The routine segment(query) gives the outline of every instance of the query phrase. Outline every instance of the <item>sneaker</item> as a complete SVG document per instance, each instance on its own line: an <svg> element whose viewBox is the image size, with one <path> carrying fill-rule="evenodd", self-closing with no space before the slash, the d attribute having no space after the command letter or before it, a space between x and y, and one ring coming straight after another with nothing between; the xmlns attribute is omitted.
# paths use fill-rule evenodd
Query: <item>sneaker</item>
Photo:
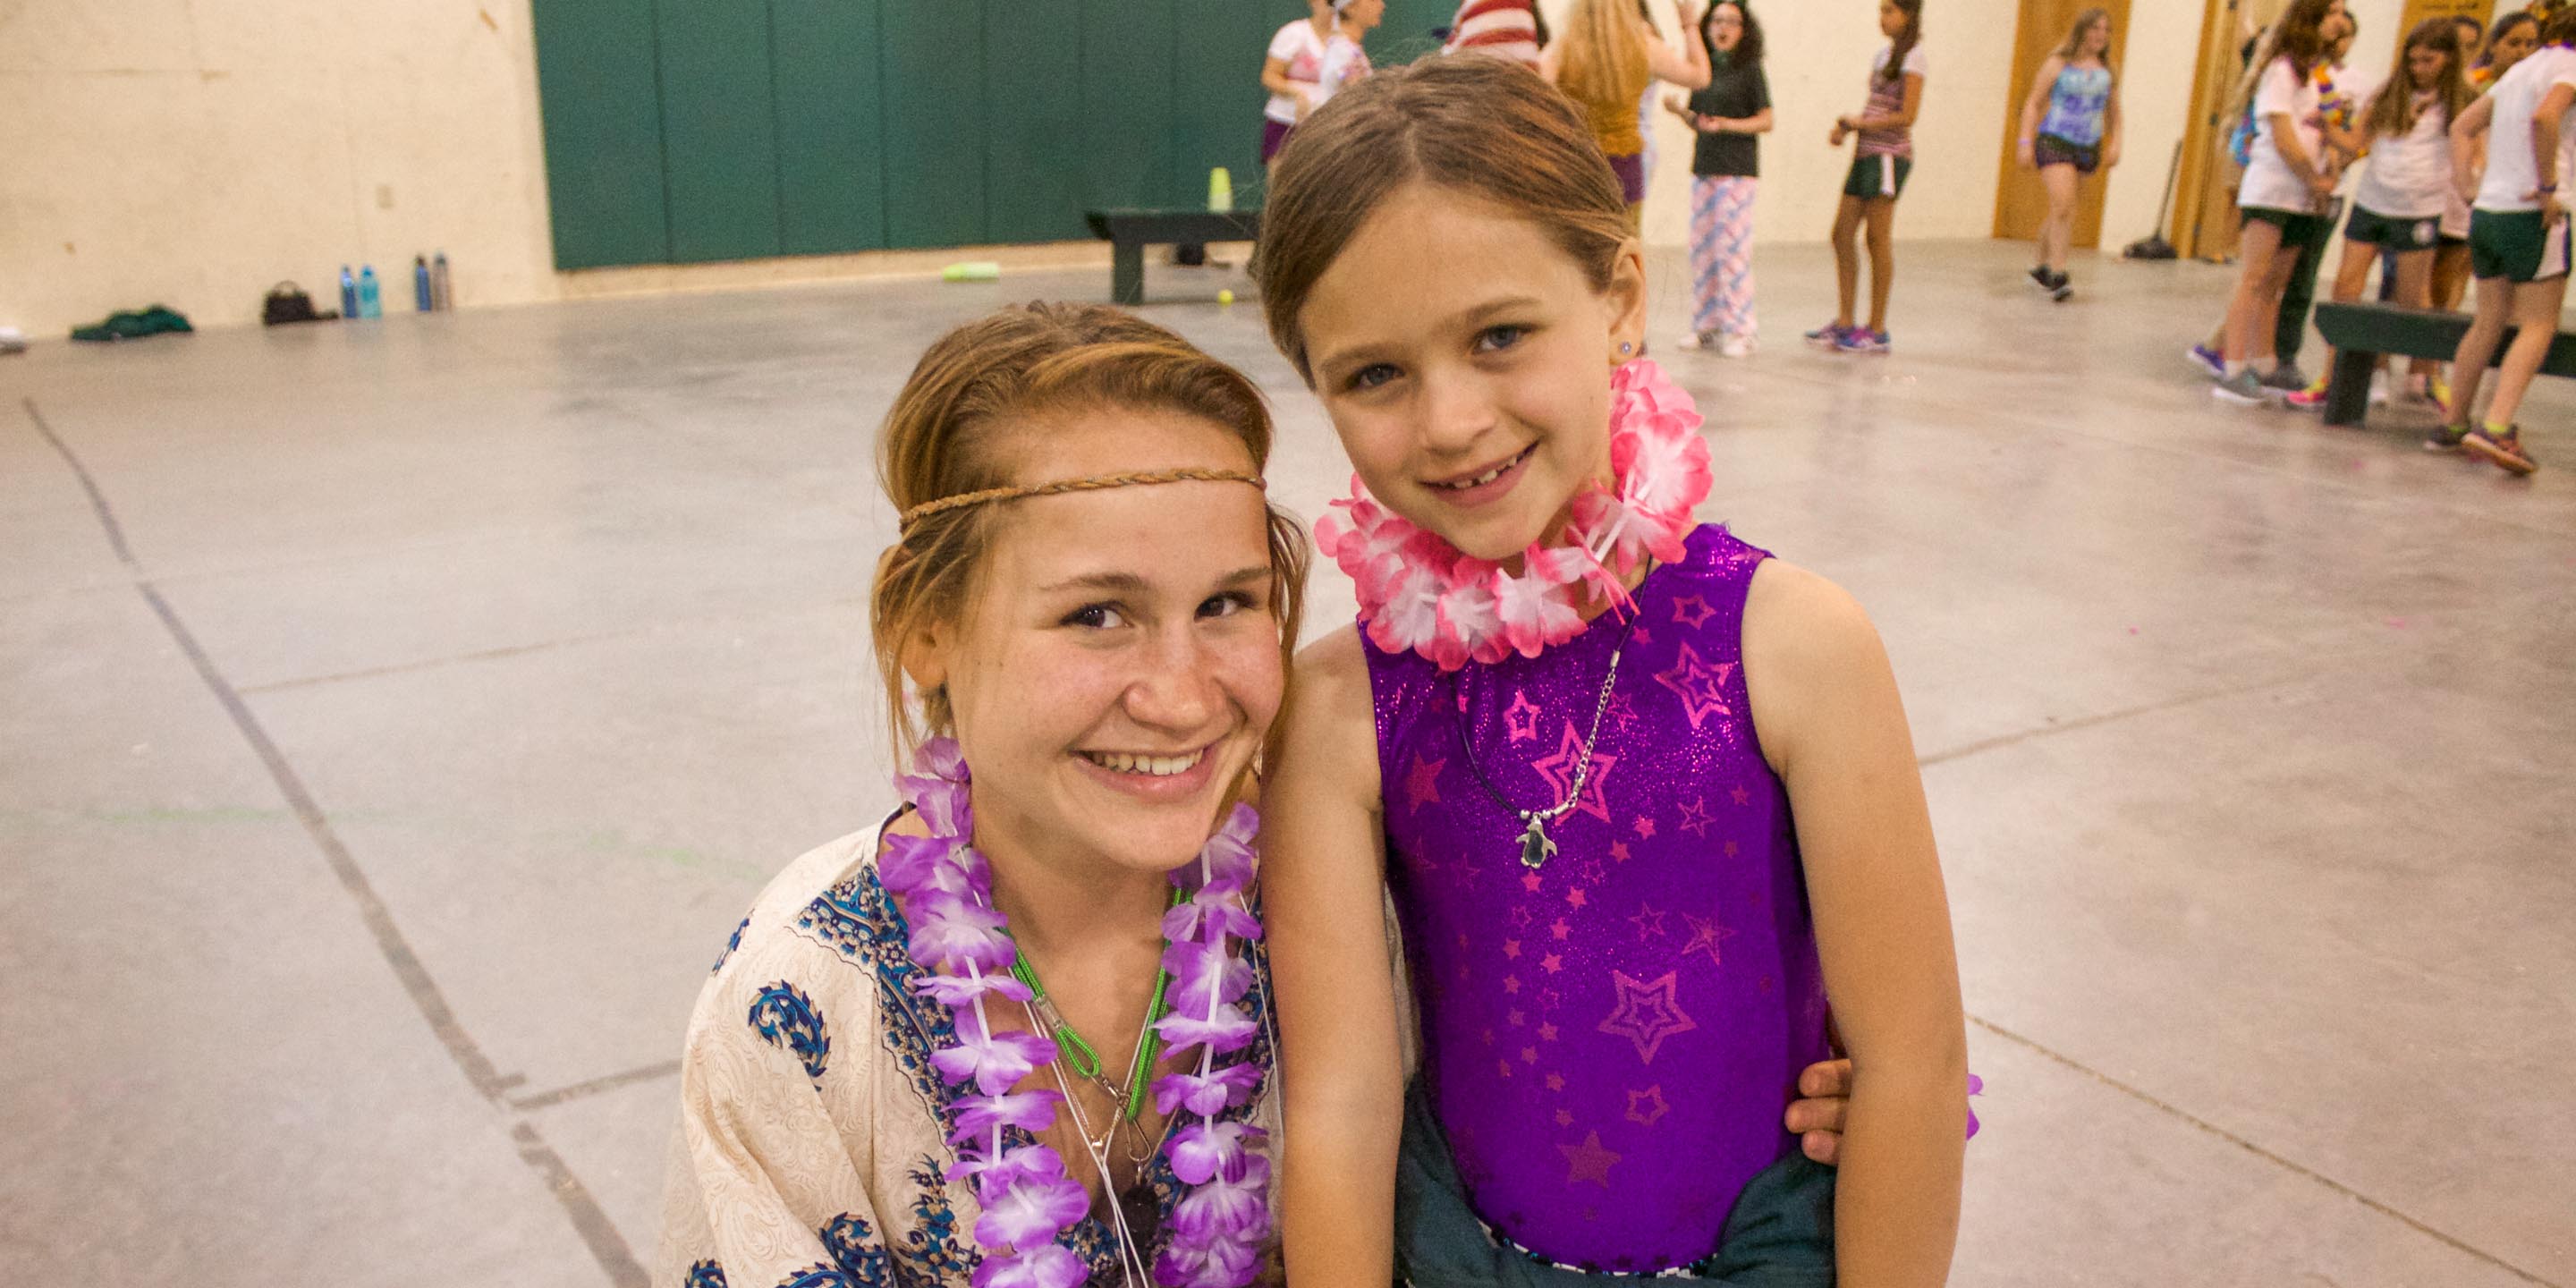
<svg viewBox="0 0 2576 1288"><path fill-rule="evenodd" d="M2057 274L2049 291L2052 301L2064 302L2072 298L2073 292L2070 278L2064 274Z"/></svg>
<svg viewBox="0 0 2576 1288"><path fill-rule="evenodd" d="M1838 348L1844 336L1846 329L1839 322L1830 322L1822 327L1805 332L1804 336L1807 341L1821 348L1831 349Z"/></svg>
<svg viewBox="0 0 2576 1288"><path fill-rule="evenodd" d="M2322 407L2326 400L2326 382L2321 379L2307 387L2289 394L2282 400L2290 407L2302 410L2314 410Z"/></svg>
<svg viewBox="0 0 2576 1288"><path fill-rule="evenodd" d="M1721 356L1728 358L1743 358L1752 355L1758 347L1757 342L1749 336L1723 336L1718 343L1718 351Z"/></svg>
<svg viewBox="0 0 2576 1288"><path fill-rule="evenodd" d="M2186 359L2194 369L2212 380L2223 380L2226 374L2226 364L2222 353L2205 345L2195 344L2187 351Z"/></svg>
<svg viewBox="0 0 2576 1288"><path fill-rule="evenodd" d="M1840 352L1862 354L1886 354L1892 350L1892 341L1889 333L1856 326L1845 331L1835 345Z"/></svg>
<svg viewBox="0 0 2576 1288"><path fill-rule="evenodd" d="M2031 269L2027 275L2039 289L2045 292L2052 292L2058 284L2055 275L2043 264Z"/></svg>
<svg viewBox="0 0 2576 1288"><path fill-rule="evenodd" d="M2369 387L2368 402L2369 406L2382 406L2388 404L2391 400L2389 373L2383 370L2373 371Z"/></svg>
<svg viewBox="0 0 2576 1288"><path fill-rule="evenodd" d="M2213 397L2246 406L2261 406L2279 396L2248 368L2219 381L2212 389Z"/></svg>
<svg viewBox="0 0 2576 1288"><path fill-rule="evenodd" d="M2307 374L2290 361L2278 364L2271 373L2262 378L2262 382L2266 387L2285 394L2305 389L2312 383Z"/></svg>
<svg viewBox="0 0 2576 1288"><path fill-rule="evenodd" d="M2518 426L2508 428L2502 435L2491 435L2482 427L2469 431L2461 444L2470 452L2518 475L2529 475L2538 469L2537 461L2519 443Z"/></svg>
<svg viewBox="0 0 2576 1288"><path fill-rule="evenodd" d="M2469 426L2438 425L2430 431L2422 442L2423 449L2429 452L2454 452L2462 449L2463 443L2470 432Z"/></svg>

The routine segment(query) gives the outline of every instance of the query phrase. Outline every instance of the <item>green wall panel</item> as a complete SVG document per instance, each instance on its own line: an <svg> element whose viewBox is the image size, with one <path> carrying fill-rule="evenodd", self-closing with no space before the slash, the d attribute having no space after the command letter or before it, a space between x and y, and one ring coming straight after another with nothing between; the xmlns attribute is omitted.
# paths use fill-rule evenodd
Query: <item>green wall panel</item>
<svg viewBox="0 0 2576 1288"><path fill-rule="evenodd" d="M669 256L652 0L533 0L532 13L540 87L554 257L558 270L663 261Z"/></svg>
<svg viewBox="0 0 2576 1288"><path fill-rule="evenodd" d="M1082 81L1086 200L1094 208L1174 205L1175 177L1172 156L1174 112L1174 0L1085 0L1083 8L1084 64ZM1196 9L1208 0L1187 0ZM1202 185L1197 204L1205 203Z"/></svg>
<svg viewBox="0 0 2576 1288"><path fill-rule="evenodd" d="M879 51L882 41L877 0L771 0L772 68L776 113L779 248L786 254L822 254L881 248L887 245Z"/></svg>
<svg viewBox="0 0 2576 1288"><path fill-rule="evenodd" d="M989 0L889 0L880 8L884 38L880 60L885 151L887 242L893 247L931 247L969 244L986 241L984 11ZM1007 7L1018 0L991 0Z"/></svg>
<svg viewBox="0 0 2576 1288"><path fill-rule="evenodd" d="M1259 149L1262 113L1269 94L1258 81L1269 38L1278 29L1262 6L1246 3L1210 5L1200 16L1174 26L1174 81L1177 104L1172 135L1173 178L1170 204L1194 205L1205 199L1208 170L1219 165L1229 168L1238 206L1258 206L1261 196Z"/></svg>
<svg viewBox="0 0 2576 1288"><path fill-rule="evenodd" d="M1374 65L1382 67L1402 64L1437 51L1440 42L1430 33L1451 23L1459 6L1453 0L1388 0L1386 15L1378 28L1371 32L1364 44ZM1666 0L1656 0L1668 10Z"/></svg>
<svg viewBox="0 0 2576 1288"><path fill-rule="evenodd" d="M1084 53L1083 0L1004 0L987 12L985 98L989 135L985 157L988 239L997 242L1031 242L1088 238L1084 222L1086 157L1082 122Z"/></svg>
<svg viewBox="0 0 2576 1288"><path fill-rule="evenodd" d="M768 9L734 0L657 0L658 53L671 259L681 262L753 258L780 254L777 162Z"/></svg>

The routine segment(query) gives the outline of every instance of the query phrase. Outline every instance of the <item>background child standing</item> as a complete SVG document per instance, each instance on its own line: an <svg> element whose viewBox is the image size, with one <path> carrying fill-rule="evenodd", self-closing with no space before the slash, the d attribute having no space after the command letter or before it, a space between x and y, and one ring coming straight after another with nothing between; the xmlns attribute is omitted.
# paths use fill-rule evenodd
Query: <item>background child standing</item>
<svg viewBox="0 0 2576 1288"><path fill-rule="evenodd" d="M1761 65L1764 34L1743 0L1720 0L1709 9L1698 30L1711 64L1711 83L1684 102L1676 96L1666 105L1696 131L1689 244L1693 277L1691 330L1680 341L1685 348L1715 347L1726 357L1743 357L1754 351L1757 342L1752 259L1752 213L1758 186L1758 136L1772 130L1773 116L1768 84Z"/></svg>
<svg viewBox="0 0 2576 1288"><path fill-rule="evenodd" d="M1884 353L1891 349L1887 312L1893 269L1892 226L1896 203L1911 172L1913 151L1910 130L1921 108L1927 62L1920 44L1922 0L1878 0L1878 24L1891 43L1875 54L1869 80L1867 105L1860 114L1840 117L1829 134L1829 144L1838 148L1849 135L1859 137L1831 234L1837 266L1838 315L1832 323L1806 334L1811 343L1845 352ZM1867 327L1854 326L1859 262L1855 239L1865 224L1871 265L1871 308Z"/></svg>
<svg viewBox="0 0 2576 1288"><path fill-rule="evenodd" d="M2389 77L2363 110L2359 130L2370 158L2354 197L2332 298L2339 301L2359 300L2373 264L2388 258L2396 302L2423 309L2430 304L2432 268L2444 206L2452 191L2450 125L2473 98L2462 73L2456 23L2437 16L2420 22L2398 51ZM2326 381L2321 377L2314 385L2288 396L2288 404L2300 408L2322 407ZM2417 394L2427 394L2433 363L2417 358L2412 368ZM2329 348L2324 370L2331 371L2334 352Z"/></svg>
<svg viewBox="0 0 2576 1288"><path fill-rule="evenodd" d="M2120 122L2115 73L2107 61L2112 37L2110 12L2097 6L2080 15L2057 51L2044 61L2022 106L2018 148L2019 164L2039 170L2048 198L2048 214L2040 236L2040 260L2030 275L2035 284L2062 303L2073 293L2065 268L2076 212L2078 188L2084 177L2118 164L2120 143Z"/></svg>
<svg viewBox="0 0 2576 1288"><path fill-rule="evenodd" d="M2516 474L2533 473L2538 462L2522 444L2513 416L2556 335L2570 264L2568 208L2558 186L2576 164L2576 48L2576 7L2559 10L2541 23L2542 48L2515 66L2452 127L2455 178L2465 192L2469 178L2459 161L2463 150L2481 135L2489 135L2484 178L2475 190L2470 243L2477 294L2477 315L2454 356L2454 399L2447 422L2425 445L2438 451L2460 446ZM2496 375L2495 392L2482 422L2471 428L2476 393L2504 329L2509 324L2520 328Z"/></svg>

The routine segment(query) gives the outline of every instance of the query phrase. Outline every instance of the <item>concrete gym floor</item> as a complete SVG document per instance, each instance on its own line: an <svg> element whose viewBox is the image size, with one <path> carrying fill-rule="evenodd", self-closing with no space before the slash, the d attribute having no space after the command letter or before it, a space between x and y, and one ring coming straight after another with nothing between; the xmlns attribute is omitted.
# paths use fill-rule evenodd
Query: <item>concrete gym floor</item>
<svg viewBox="0 0 2576 1288"><path fill-rule="evenodd" d="M873 430L921 347L944 327L1010 300L1104 296L1105 269L958 287L910 280L565 305L37 351L0 370L0 1084L0 1261L28 1284L636 1285L653 1248L681 1025L711 959L768 873L885 806L887 761L865 643L865 587L893 524L872 483ZM1830 266L1820 247L1762 252L1763 353L1743 363L1680 352L1681 267L1657 257L1659 356L1703 400L1719 478L1707 515L1848 585L1877 616L1907 693L1949 875L1986 1130L1970 1149L1959 1285L2576 1285L2576 391L2546 381L2523 417L2545 470L2532 481L2416 449L2420 421L2383 411L2361 432L2216 404L2178 356L2221 307L2225 269L2080 261L2074 303L2038 298L2020 245L1903 245L1891 358L1820 355L1796 337L1829 314ZM1257 307L1205 302L1237 277L1154 268L1152 316L1259 375L1283 422L1274 490L1310 517L1345 475L1325 424L1261 334ZM1347 586L1321 572L1317 620L1347 617Z"/></svg>

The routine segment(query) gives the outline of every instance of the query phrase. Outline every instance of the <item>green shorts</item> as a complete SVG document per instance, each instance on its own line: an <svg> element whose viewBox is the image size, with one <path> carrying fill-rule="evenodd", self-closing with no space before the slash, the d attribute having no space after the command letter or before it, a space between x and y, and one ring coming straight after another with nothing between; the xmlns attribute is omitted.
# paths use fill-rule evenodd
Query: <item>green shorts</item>
<svg viewBox="0 0 2576 1288"><path fill-rule="evenodd" d="M2544 281L2567 275L2570 267L2570 221L2563 220L2555 227L2544 226L2541 211L2498 212L2479 208L2472 211L2470 242L2473 277L2481 280L2505 278L2517 283Z"/></svg>
<svg viewBox="0 0 2576 1288"><path fill-rule="evenodd" d="M2345 237L2349 242L2376 245L2388 251L2398 252L2433 249L2439 238L2439 217L2405 218L2386 216L2356 204L2346 224Z"/></svg>
<svg viewBox="0 0 2576 1288"><path fill-rule="evenodd" d="M1895 198L1900 195L1910 173L1911 161L1907 158L1881 154L1856 156L1848 173L1843 191L1844 195L1860 199Z"/></svg>
<svg viewBox="0 0 2576 1288"><path fill-rule="evenodd" d="M2241 211L2244 222L2268 222L2281 230L2281 245L2299 247L2320 244L2330 235L2332 228L2331 217L2324 215L2262 207L2245 207Z"/></svg>

